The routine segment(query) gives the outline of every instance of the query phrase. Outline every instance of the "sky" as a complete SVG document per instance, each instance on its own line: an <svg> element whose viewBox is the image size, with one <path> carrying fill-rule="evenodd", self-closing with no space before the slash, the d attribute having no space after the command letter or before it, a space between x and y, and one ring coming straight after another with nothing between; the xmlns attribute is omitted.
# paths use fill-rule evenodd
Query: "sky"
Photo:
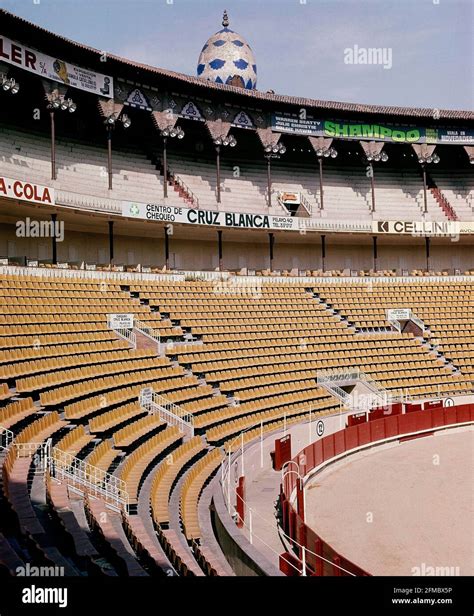
<svg viewBox="0 0 474 616"><path fill-rule="evenodd" d="M199 53L207 38L220 29L223 10L227 8L231 28L246 38L255 53L258 69L258 90L325 100L387 105L472 110L474 105L474 0L0 0L0 6L51 31L87 45L144 63L195 76ZM378 64L357 64L353 61L355 45L358 51L355 57L363 60L364 49L381 49L383 61Z"/></svg>

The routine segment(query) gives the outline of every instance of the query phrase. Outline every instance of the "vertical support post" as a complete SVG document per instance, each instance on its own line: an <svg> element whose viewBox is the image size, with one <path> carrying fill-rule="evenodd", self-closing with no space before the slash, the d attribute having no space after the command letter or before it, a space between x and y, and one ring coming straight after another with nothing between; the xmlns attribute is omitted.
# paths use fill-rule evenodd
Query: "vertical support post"
<svg viewBox="0 0 474 616"><path fill-rule="evenodd" d="M52 109L50 109L51 138L51 180L57 180L56 169L56 156L55 133L55 111Z"/></svg>
<svg viewBox="0 0 474 616"><path fill-rule="evenodd" d="M323 210L324 208L324 197L323 176L323 160L322 156L318 157L319 167L319 175L320 197L320 209Z"/></svg>
<svg viewBox="0 0 474 616"><path fill-rule="evenodd" d="M109 264L113 266L114 258L114 221L108 221L109 241Z"/></svg>
<svg viewBox="0 0 474 616"><path fill-rule="evenodd" d="M51 214L52 230L52 261L53 265L57 265L57 249L56 226L57 216L56 212Z"/></svg>
<svg viewBox="0 0 474 616"><path fill-rule="evenodd" d="M426 167L425 163L422 163L422 171L423 181L424 201L424 213L426 214L428 210L427 199L427 184Z"/></svg>
<svg viewBox="0 0 474 616"><path fill-rule="evenodd" d="M218 236L218 253L219 271L223 271L223 253L222 230L218 230L217 232Z"/></svg>
<svg viewBox="0 0 474 616"><path fill-rule="evenodd" d="M372 208L372 213L375 212L376 208L375 195L375 188L374 171L373 164L374 163L370 162L370 168L371 188Z"/></svg>
<svg viewBox="0 0 474 616"><path fill-rule="evenodd" d="M425 237L425 243L426 261L426 267L427 271L430 271L430 237L426 236L428 237Z"/></svg>
<svg viewBox="0 0 474 616"><path fill-rule="evenodd" d="M230 495L231 493L230 487L231 465L231 450L229 446L228 455L228 459L227 480L227 499L228 511L230 515L231 507Z"/></svg>
<svg viewBox="0 0 474 616"><path fill-rule="evenodd" d="M108 163L108 189L112 191L113 185L113 181L112 177L113 173L112 164L112 126L108 125L106 131L107 129L107 141Z"/></svg>
<svg viewBox="0 0 474 616"><path fill-rule="evenodd" d="M326 249L326 237L325 235L321 235L321 251L322 267L322 271L325 272Z"/></svg>
<svg viewBox="0 0 474 616"><path fill-rule="evenodd" d="M271 196L272 188L271 166L271 158L270 153L267 157L267 182L268 204L268 208L271 208L272 204Z"/></svg>
<svg viewBox="0 0 474 616"><path fill-rule="evenodd" d="M304 523L305 519L305 509L304 490L303 479L300 477L297 478L296 486L297 490L296 494L297 504L297 512L299 516Z"/></svg>
<svg viewBox="0 0 474 616"><path fill-rule="evenodd" d="M167 271L169 268L169 235L168 230L169 232L168 226L165 226L164 229L165 249L165 265Z"/></svg>
<svg viewBox="0 0 474 616"><path fill-rule="evenodd" d="M373 264L374 272L377 272L377 261L378 257L377 240L378 239L377 236L373 236Z"/></svg>
<svg viewBox="0 0 474 616"><path fill-rule="evenodd" d="M244 433L242 430L241 435L241 472L243 478L245 476L244 459Z"/></svg>
<svg viewBox="0 0 474 616"><path fill-rule="evenodd" d="M168 179L167 156L167 138L165 135L163 138L163 183L164 181L163 188L163 197L166 198L168 197Z"/></svg>
<svg viewBox="0 0 474 616"><path fill-rule="evenodd" d="M315 576L323 576L323 562L321 558L318 558L318 556L322 556L323 548L321 539L318 538L315 542L314 552L317 555L315 559Z"/></svg>
<svg viewBox="0 0 474 616"><path fill-rule="evenodd" d="M220 162L220 145L216 145L216 189L217 187L216 195L217 203L221 203L221 185Z"/></svg>
<svg viewBox="0 0 474 616"><path fill-rule="evenodd" d="M273 271L274 248L274 235L273 233L269 233L269 246L270 266L270 271Z"/></svg>

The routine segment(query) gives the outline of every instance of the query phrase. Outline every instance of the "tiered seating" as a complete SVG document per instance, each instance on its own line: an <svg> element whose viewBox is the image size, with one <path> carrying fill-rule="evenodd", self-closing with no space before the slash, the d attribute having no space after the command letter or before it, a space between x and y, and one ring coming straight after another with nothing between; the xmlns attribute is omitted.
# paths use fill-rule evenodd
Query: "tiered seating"
<svg viewBox="0 0 474 616"><path fill-rule="evenodd" d="M146 202L153 202L157 195L163 194L163 178L141 151L129 145L124 150L114 146L113 161L113 188L112 195L108 190L107 157L106 149L93 144L62 139L60 136L56 141L57 187L81 195L88 195ZM4 126L0 128L0 170L3 175L47 185L51 178L51 169L49 155L49 140L47 136L39 133L35 134ZM169 198L171 205L184 206L184 201L170 189Z"/></svg>
<svg viewBox="0 0 474 616"><path fill-rule="evenodd" d="M92 533L79 529L64 486L50 481L47 496L56 523L70 538L76 563L93 573L102 569L96 555L105 556L119 574L132 575L148 572L162 574L166 567L165 551L174 569L183 575L216 574L200 522L199 501L204 488L227 452L240 448L242 430L244 443L275 430L282 430L309 417L324 416L339 410L339 402L317 384L318 370L359 367L382 387L420 397L473 391L474 286L464 282L426 283L375 281L369 285L326 282L315 285L264 281L251 293L203 281L125 281L130 293L111 282L99 302L100 281L4 276L0 281L0 302L2 306L0 368L10 394L21 399L1 402L0 426L13 428L16 443L40 443L53 435L54 446L92 465L87 478L98 488L104 485L107 472L124 481L130 504L130 513L101 515L105 509L101 499L86 499L84 506ZM179 343L167 349L165 357L157 357L149 351L131 351L123 341L115 341L103 320L108 311L140 313L140 318L176 335ZM32 457L17 458L11 449L4 464L6 493L13 508L18 513L22 533L43 532L29 497L27 479ZM187 441L177 427L168 427L160 416L148 413L138 402L140 390L147 385L193 417L195 436ZM429 326L425 342L409 334L387 331L386 308L409 308ZM184 330L199 338L199 343L184 343ZM38 337L41 342L33 355L29 344ZM69 343L69 336L77 336L77 348ZM179 516L172 508L179 502ZM145 524L147 513L154 523Z"/></svg>
<svg viewBox="0 0 474 616"><path fill-rule="evenodd" d="M0 425L4 428L9 428L23 419L36 413L40 408L34 404L32 398L24 398L11 403L0 409Z"/></svg>
<svg viewBox="0 0 474 616"><path fill-rule="evenodd" d="M169 515L168 503L171 490L173 484L184 467L189 461L203 451L205 446L201 437L196 436L179 447L167 458L158 467L154 474L153 482L151 490L151 501L152 515L156 524L165 525L169 523Z"/></svg>
<svg viewBox="0 0 474 616"><path fill-rule="evenodd" d="M371 220L372 214L371 184L364 165L350 166L331 161L324 166L324 210L321 212L319 177L316 160L298 164L282 160L272 162L272 214L287 214L286 208L278 203L278 192L300 192L310 206L312 218L325 217L332 220L354 221ZM170 154L170 167L198 197L201 208L261 213L268 212L267 185L267 169L263 161L250 161L224 157L221 162L221 204L216 204L216 174L214 161L195 157L191 159L181 154ZM376 219L407 220L419 220L423 217L424 207L423 185L421 175L417 169L392 170L375 166ZM426 220L447 220L445 215L430 192L428 191Z"/></svg>
<svg viewBox="0 0 474 616"><path fill-rule="evenodd" d="M154 460L160 455L172 446L174 446L182 440L182 435L177 427L173 426L165 429L146 441L128 456L120 472L120 478L126 482L130 505L136 505L138 501L138 494L143 477L146 471Z"/></svg>
<svg viewBox="0 0 474 616"><path fill-rule="evenodd" d="M113 435L114 446L117 448L127 448L136 441L140 440L149 433L156 431L159 427L163 425L163 421L156 415L148 415L134 422L115 432Z"/></svg>
<svg viewBox="0 0 474 616"><path fill-rule="evenodd" d="M61 439L56 443L56 447L61 450L66 452L75 457L81 450L93 440L93 436L87 433L84 426L80 425L70 431Z"/></svg>
<svg viewBox="0 0 474 616"><path fill-rule="evenodd" d="M198 519L198 512L197 512L199 497L206 483L221 463L224 457L222 451L218 448L212 450L208 453L196 464L186 474L181 493L180 510L184 528L184 534L188 540L199 539L201 535Z"/></svg>

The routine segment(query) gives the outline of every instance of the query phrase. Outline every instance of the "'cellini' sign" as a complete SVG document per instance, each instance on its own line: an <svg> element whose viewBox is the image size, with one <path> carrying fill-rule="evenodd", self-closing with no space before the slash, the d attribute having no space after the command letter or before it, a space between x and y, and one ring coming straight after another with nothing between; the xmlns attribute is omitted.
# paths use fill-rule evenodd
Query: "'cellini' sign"
<svg viewBox="0 0 474 616"><path fill-rule="evenodd" d="M25 181L2 177L0 175L0 197L3 197L47 205L55 205L55 196L54 189L52 188L36 184Z"/></svg>

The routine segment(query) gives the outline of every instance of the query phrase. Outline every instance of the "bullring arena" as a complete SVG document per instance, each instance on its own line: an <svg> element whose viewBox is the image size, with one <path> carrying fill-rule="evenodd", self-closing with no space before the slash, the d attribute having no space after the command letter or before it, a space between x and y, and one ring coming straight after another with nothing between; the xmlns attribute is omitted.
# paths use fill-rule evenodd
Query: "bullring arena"
<svg viewBox="0 0 474 616"><path fill-rule="evenodd" d="M0 572L13 577L28 567L57 567L68 577L357 576L473 575L474 381L474 112L433 110L320 101L257 91L255 58L245 39L231 29L228 13L201 51L196 77L157 68L112 55L103 63L100 52L0 10L0 438Z"/></svg>

